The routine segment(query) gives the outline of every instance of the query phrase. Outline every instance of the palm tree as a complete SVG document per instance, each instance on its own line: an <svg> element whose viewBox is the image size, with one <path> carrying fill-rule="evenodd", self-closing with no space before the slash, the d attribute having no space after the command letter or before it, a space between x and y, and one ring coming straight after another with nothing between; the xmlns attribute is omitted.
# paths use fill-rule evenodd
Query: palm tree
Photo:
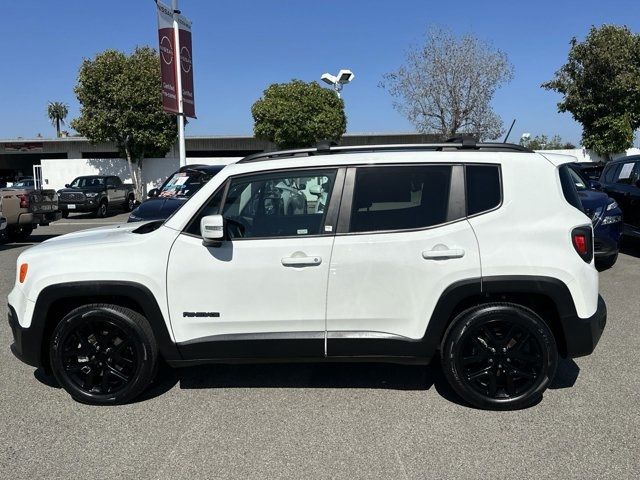
<svg viewBox="0 0 640 480"><path fill-rule="evenodd" d="M47 113L52 125L56 126L57 137L60 137L61 133L60 126L65 124L64 118L65 119L68 113L68 105L62 102L48 102Z"/></svg>

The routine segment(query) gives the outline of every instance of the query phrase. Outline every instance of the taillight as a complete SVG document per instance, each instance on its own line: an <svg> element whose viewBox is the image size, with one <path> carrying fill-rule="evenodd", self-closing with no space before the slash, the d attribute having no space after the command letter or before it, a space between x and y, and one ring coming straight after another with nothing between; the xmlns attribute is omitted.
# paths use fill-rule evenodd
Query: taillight
<svg viewBox="0 0 640 480"><path fill-rule="evenodd" d="M578 254L585 262L590 263L593 257L593 244L592 229L589 227L580 227L573 229L571 235L574 248Z"/></svg>
<svg viewBox="0 0 640 480"><path fill-rule="evenodd" d="M26 194L18 194L17 197L19 198L20 202L20 208L28 208L29 206L29 196Z"/></svg>

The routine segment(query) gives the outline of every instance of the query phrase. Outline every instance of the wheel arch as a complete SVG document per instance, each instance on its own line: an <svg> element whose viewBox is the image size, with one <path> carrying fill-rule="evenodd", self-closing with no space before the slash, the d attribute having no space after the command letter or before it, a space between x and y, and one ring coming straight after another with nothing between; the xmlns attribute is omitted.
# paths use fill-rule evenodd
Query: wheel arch
<svg viewBox="0 0 640 480"><path fill-rule="evenodd" d="M561 281L552 277L532 276L497 276L472 279L455 283L445 289L436 305L424 336L428 356L433 356L439 348L448 327L458 314L472 306L496 302L508 302L523 305L540 315L550 328L554 336L561 356L567 356L567 342L564 325L577 318L576 310L568 287Z"/></svg>
<svg viewBox="0 0 640 480"><path fill-rule="evenodd" d="M146 286L134 282L107 281L103 282L75 282L52 285L43 289L39 295L35 305L31 327L34 329L32 341L37 344L37 365L49 370L48 349L49 340L58 322L69 312L75 308L89 303L108 303L129 308L141 314L146 318L150 325L159 348L160 355L167 361L180 360L181 357L175 344L172 340L163 315L153 294Z"/></svg>

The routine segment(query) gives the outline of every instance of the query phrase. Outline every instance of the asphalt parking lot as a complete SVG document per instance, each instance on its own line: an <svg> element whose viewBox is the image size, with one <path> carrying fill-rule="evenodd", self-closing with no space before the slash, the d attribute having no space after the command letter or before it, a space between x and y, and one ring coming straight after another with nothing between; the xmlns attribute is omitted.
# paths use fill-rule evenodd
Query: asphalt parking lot
<svg viewBox="0 0 640 480"><path fill-rule="evenodd" d="M613 268L601 274L601 293L608 304L609 323L593 356L562 362L553 386L537 406L514 412L485 412L462 405L448 387L437 366L355 365L323 364L207 366L175 370L163 369L154 387L137 403L116 407L94 407L75 403L54 381L14 358L10 351L11 333L6 321L0 322L0 479L134 478L139 479L253 478L392 479L491 478L640 479L640 246L628 245ZM33 242L80 229L125 221L125 213L98 220L79 214L34 231ZM16 257L31 243L0 245L0 296L5 299L14 282ZM3 299L0 315L8 317Z"/></svg>

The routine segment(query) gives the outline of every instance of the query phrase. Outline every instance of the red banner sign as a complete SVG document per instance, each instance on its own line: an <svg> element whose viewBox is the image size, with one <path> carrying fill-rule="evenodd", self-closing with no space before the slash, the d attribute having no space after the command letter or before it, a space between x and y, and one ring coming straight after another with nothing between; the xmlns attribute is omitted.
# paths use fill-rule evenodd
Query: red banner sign
<svg viewBox="0 0 640 480"><path fill-rule="evenodd" d="M170 113L179 113L179 105L176 75L176 61L172 9L158 1L157 3L159 48L161 69L162 93L162 99L163 109Z"/></svg>
<svg viewBox="0 0 640 480"><path fill-rule="evenodd" d="M177 19L179 27L180 61L180 67L183 107L183 112L186 117L196 118L193 87L194 86L193 77L192 46L191 23L186 17L179 15Z"/></svg>

